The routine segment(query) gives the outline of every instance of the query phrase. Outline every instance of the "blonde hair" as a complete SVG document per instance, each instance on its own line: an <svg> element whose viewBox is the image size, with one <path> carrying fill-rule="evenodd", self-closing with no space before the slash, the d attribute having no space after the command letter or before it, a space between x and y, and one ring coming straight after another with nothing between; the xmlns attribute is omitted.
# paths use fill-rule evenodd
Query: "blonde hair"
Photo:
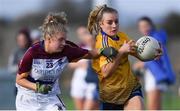
<svg viewBox="0 0 180 111"><path fill-rule="evenodd" d="M39 28L42 30L43 36L46 40L47 35L49 35L49 37L53 37L52 35L58 32L67 32L66 26L67 22L66 14L64 12L56 13L52 13L52 12L48 14L44 20L42 26Z"/></svg>
<svg viewBox="0 0 180 111"><path fill-rule="evenodd" d="M87 27L90 33L92 34L96 34L101 30L99 25L99 21L101 21L104 13L118 13L117 10L114 9L110 7L107 7L107 5L101 5L103 6L98 6L93 10L90 12L88 19L88 26Z"/></svg>

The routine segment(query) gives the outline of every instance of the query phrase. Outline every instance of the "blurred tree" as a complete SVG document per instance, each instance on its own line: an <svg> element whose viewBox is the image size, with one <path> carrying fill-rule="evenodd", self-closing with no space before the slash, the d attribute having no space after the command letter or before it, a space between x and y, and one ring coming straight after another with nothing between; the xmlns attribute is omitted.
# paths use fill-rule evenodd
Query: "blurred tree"
<svg viewBox="0 0 180 111"><path fill-rule="evenodd" d="M5 26L8 22L6 19L0 18L0 27L1 27Z"/></svg>
<svg viewBox="0 0 180 111"><path fill-rule="evenodd" d="M179 32L180 26L180 14L172 12L173 13L168 14L168 15L165 19L164 24L163 22L163 27L167 30L168 34L175 36L173 37L178 37L175 35L180 35L180 30Z"/></svg>

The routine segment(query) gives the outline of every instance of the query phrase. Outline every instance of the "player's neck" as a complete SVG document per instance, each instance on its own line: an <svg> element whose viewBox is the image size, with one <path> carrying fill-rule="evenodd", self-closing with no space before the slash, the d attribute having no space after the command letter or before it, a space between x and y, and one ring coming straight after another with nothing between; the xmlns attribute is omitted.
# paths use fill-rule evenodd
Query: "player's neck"
<svg viewBox="0 0 180 111"><path fill-rule="evenodd" d="M46 53L52 54L53 53L50 49L48 41L44 41L44 49Z"/></svg>
<svg viewBox="0 0 180 111"><path fill-rule="evenodd" d="M105 32L103 31L101 31L101 34L107 35L109 37L114 38L118 35L116 34L112 36L111 36Z"/></svg>

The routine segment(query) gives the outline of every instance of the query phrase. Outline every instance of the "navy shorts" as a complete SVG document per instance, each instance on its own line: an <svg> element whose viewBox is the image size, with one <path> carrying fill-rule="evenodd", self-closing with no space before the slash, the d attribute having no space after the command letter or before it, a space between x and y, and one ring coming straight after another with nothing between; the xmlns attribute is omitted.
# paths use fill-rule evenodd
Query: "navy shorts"
<svg viewBox="0 0 180 111"><path fill-rule="evenodd" d="M100 109L103 110L123 110L124 108L124 104L118 104L103 102L101 100L100 105ZM143 93L142 95L141 87L140 87L136 89L132 91L132 92L129 97L127 101L136 96L141 96L143 99Z"/></svg>

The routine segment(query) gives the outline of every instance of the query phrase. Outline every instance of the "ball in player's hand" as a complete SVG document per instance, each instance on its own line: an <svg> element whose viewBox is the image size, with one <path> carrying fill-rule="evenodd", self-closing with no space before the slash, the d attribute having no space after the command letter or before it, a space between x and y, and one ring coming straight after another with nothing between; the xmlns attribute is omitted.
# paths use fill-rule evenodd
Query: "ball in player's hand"
<svg viewBox="0 0 180 111"><path fill-rule="evenodd" d="M151 60L155 59L158 52L157 50L161 48L159 42L154 38L150 36L145 36L141 37L141 38L137 40L136 44L137 48L137 54L141 60L148 61L146 60Z"/></svg>

